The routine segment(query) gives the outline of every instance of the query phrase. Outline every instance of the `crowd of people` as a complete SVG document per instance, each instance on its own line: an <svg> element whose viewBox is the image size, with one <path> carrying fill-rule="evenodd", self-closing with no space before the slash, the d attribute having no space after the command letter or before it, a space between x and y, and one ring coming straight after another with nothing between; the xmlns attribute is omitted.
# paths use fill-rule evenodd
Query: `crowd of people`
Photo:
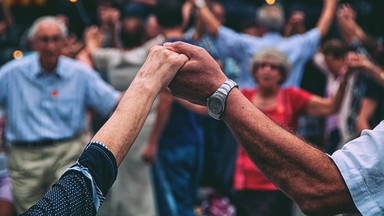
<svg viewBox="0 0 384 216"><path fill-rule="evenodd" d="M294 202L307 214L360 213L364 215L375 215L384 211L381 206L380 177L383 173L380 147L384 115L384 49L378 35L373 35L358 23L355 5L333 0L326 0L296 8L291 5L306 5L300 1L279 1L261 5L244 1L236 7L248 5L235 27L232 23L239 18L230 1L186 0L156 0L122 1L100 0L95 3L80 1L50 3L44 0L32 1L24 6L14 1L0 0L0 65L0 216L17 214L36 215L47 214L96 215L104 201L116 215L294 215ZM20 22L18 11L26 6L53 10L41 12L28 22ZM321 6L312 25L307 23L314 15L305 13ZM77 20L62 13L64 8L78 15ZM201 194L201 188L208 188L208 194ZM247 16L249 9L256 13Z"/></svg>

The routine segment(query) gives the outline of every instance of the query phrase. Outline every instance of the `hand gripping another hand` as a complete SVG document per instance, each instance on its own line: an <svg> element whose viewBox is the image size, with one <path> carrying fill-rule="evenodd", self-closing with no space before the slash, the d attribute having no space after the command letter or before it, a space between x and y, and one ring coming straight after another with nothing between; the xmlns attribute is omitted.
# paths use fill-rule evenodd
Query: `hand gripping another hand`
<svg viewBox="0 0 384 216"><path fill-rule="evenodd" d="M145 62L138 73L136 78L142 78L146 80L146 83L152 84L152 88L156 87L159 91L165 87L167 87L179 69L188 61L188 57L186 55L174 52L161 46L153 46L150 51Z"/></svg>
<svg viewBox="0 0 384 216"><path fill-rule="evenodd" d="M169 85L170 90L173 95L189 101L193 103L206 106L207 102L207 98L213 94L228 78L224 74L215 60L210 56L206 50L200 47L182 42L175 42L173 43L165 43L164 47L170 50L187 56L189 59L180 69Z"/></svg>

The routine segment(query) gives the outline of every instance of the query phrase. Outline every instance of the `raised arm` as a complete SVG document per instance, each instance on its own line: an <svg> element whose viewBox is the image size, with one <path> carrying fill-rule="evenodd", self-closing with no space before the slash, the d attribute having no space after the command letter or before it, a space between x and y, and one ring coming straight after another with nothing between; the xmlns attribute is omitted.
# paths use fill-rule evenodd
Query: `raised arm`
<svg viewBox="0 0 384 216"><path fill-rule="evenodd" d="M339 1L340 0L323 0L323 8L318 21L316 27L320 32L322 37L324 37L328 32L333 20L337 5Z"/></svg>
<svg viewBox="0 0 384 216"><path fill-rule="evenodd" d="M223 25L220 22L211 11L208 6L205 0L188 0L190 1L194 4L196 9L198 13L198 15L201 20L205 25L212 36L215 37L217 36L219 28Z"/></svg>
<svg viewBox="0 0 384 216"><path fill-rule="evenodd" d="M366 56L362 54L350 53L349 52L347 64L350 68L355 69L359 69L361 70L370 76L376 81L383 86L384 86L384 70L379 67L371 62Z"/></svg>
<svg viewBox="0 0 384 216"><path fill-rule="evenodd" d="M357 212L356 208L344 181L338 169L331 159L324 153L308 144L281 128L266 116L244 97L238 89L233 89L229 94L223 119L254 162L267 178L291 198L296 201L304 212L310 214L328 214L340 212ZM207 97L211 95L227 78L221 71L216 62L201 48L178 42L171 44L164 44L167 48L187 55L190 59L177 74L170 85L171 91L175 95L201 105L205 105Z"/></svg>
<svg viewBox="0 0 384 216"><path fill-rule="evenodd" d="M3 20L0 21L0 36L2 36L6 31L8 29L12 26L13 22L13 17L11 12L9 8L5 3L4 0L0 0L0 9L3 16Z"/></svg>
<svg viewBox="0 0 384 216"><path fill-rule="evenodd" d="M139 71L136 77L124 95L112 116L96 134L92 139L91 143L86 147L76 164L66 171L60 179L55 183L50 191L35 205L30 208L24 215L96 215L99 208L107 192L116 178L117 173L117 169L132 145L142 127L157 94L166 86L167 86L177 71L188 59L185 55L180 54L169 51L159 46L152 48L145 63Z"/></svg>
<svg viewBox="0 0 384 216"><path fill-rule="evenodd" d="M338 89L335 95L331 98L325 98L314 95L311 99L305 111L307 115L316 116L326 116L337 112L340 110L345 93L346 88L348 83L348 79L350 76L352 72L352 70L348 70L343 76Z"/></svg>
<svg viewBox="0 0 384 216"><path fill-rule="evenodd" d="M336 18L338 26L338 27L345 42L348 44L352 43L354 39L358 39L361 40L366 36L364 31L362 29L356 22L356 16L355 12L349 4L343 4L337 10L337 14Z"/></svg>
<svg viewBox="0 0 384 216"><path fill-rule="evenodd" d="M159 46L155 46L148 55L147 60L139 71L135 78L121 100L114 113L101 129L96 133L92 140L102 142L111 150L115 157L118 165L121 163L137 136L148 114L154 100L162 88L168 84L180 66L184 64L187 59L184 55L178 54L171 52L164 52L164 48Z"/></svg>

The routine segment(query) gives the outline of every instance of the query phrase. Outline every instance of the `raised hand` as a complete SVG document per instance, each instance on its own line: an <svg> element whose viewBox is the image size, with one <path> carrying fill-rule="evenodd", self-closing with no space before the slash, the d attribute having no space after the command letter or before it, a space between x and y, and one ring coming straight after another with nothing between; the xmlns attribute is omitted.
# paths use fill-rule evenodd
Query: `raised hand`
<svg viewBox="0 0 384 216"><path fill-rule="evenodd" d="M95 49L100 48L104 40L105 36L105 34L99 27L95 26L90 26L84 30L84 41L86 45L86 47L90 53Z"/></svg>
<svg viewBox="0 0 384 216"><path fill-rule="evenodd" d="M201 105L206 105L207 98L211 95L228 79L221 70L220 67L214 59L209 55L207 51L202 48L182 42L177 42L173 43L169 43L163 44L167 49L186 55L189 59L179 71L169 85L171 92L173 95L187 100L193 103Z"/></svg>
<svg viewBox="0 0 384 216"><path fill-rule="evenodd" d="M188 61L188 57L184 54L180 54L177 52L172 51L161 46L152 47L144 64L137 74L136 78L143 78L150 82L154 84L161 89L164 87L168 86L171 81L174 77L178 70Z"/></svg>

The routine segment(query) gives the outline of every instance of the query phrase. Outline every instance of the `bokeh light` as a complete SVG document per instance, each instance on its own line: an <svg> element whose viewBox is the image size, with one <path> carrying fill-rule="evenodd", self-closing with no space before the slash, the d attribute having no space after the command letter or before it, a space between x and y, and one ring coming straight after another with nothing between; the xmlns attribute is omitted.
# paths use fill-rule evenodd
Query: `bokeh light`
<svg viewBox="0 0 384 216"><path fill-rule="evenodd" d="M13 53L13 58L15 59L19 59L23 58L23 52L19 50L15 50Z"/></svg>
<svg viewBox="0 0 384 216"><path fill-rule="evenodd" d="M78 1L76 0L69 0L70 2L75 3Z"/></svg>
<svg viewBox="0 0 384 216"><path fill-rule="evenodd" d="M277 0L265 0L268 5L273 5L276 1Z"/></svg>

